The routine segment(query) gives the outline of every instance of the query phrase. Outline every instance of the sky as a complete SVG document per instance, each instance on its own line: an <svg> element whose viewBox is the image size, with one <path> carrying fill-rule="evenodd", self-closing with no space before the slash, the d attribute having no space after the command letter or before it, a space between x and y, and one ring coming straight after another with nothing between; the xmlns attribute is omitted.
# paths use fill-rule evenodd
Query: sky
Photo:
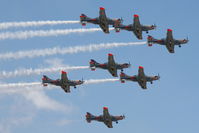
<svg viewBox="0 0 199 133"><path fill-rule="evenodd" d="M146 45L130 46L93 51L94 52L81 52L73 54L59 54L42 57L0 60L0 71L11 71L25 69L33 69L56 68L62 66L88 66L90 58L102 63L107 62L107 54L112 53L117 63L131 62L132 67L124 70L127 75L133 75L137 74L138 67L143 65L146 75L155 75L159 73L161 77L159 81L155 81L152 85L148 84L148 90L142 90L138 84L133 82L127 82L123 85L118 81L95 84L91 84L79 86L75 89L71 88L71 93L67 94L61 89L57 87L46 88L37 86L16 88L0 88L0 133L63 133L68 132L72 133L89 132L102 133L100 132L108 133L112 132L117 133L123 132L144 133L166 133L170 132L183 133L194 133L199 131L199 108L198 103L199 99L198 80L198 74L199 63L197 60L199 47L197 44L199 32L197 26L199 21L198 14L198 1L194 0L183 0L179 1L175 0L152 0L148 1L140 0L125 0L121 1L109 0L102 0L98 1L90 0L49 0L19 0L15 1L11 0L0 0L0 23L6 22L68 20L78 20L81 12L91 17L98 17L99 7L105 7L107 16L111 18L123 18L125 24L131 24L133 21L133 15L138 13L142 24L157 24L157 29L148 33L157 38L161 38L165 37L167 28L173 29L173 34L174 38L178 39L189 37L189 43L180 47L175 47L175 54L170 54L164 46L156 45L149 47ZM76 33L65 35L42 37L36 37L25 39L10 39L0 40L0 54L11 52L60 47L86 46L90 44L94 44L120 42L141 42L146 41L147 34L143 33L143 40L138 41L132 32L123 31L116 33L112 30L109 35L99 31L88 33ZM103 123L94 122L87 123L85 119L86 111L96 115L102 114L104 105L109 108L109 112L113 115L125 115L126 119L113 124L114 128L109 130ZM98 69L94 72L87 69L68 71L68 77L71 79L103 79L112 78L110 74L106 71ZM1 30L0 33L33 30L37 30L78 29L83 27L78 23L76 24L56 25L52 26L30 27L25 28L21 27ZM40 82L43 73L36 75L26 75L0 79L0 84L28 82ZM60 77L60 72L47 73L50 78L56 79ZM97 25L87 24L86 28L97 28Z"/></svg>

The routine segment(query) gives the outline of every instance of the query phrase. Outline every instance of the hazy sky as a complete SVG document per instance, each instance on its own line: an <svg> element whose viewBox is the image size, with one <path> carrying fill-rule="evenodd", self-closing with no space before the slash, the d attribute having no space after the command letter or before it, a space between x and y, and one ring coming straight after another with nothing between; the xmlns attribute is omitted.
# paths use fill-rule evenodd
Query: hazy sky
<svg viewBox="0 0 199 133"><path fill-rule="evenodd" d="M149 47L146 45L122 47L96 51L92 52L85 52L73 54L56 55L32 58L0 60L0 71L10 71L33 68L32 69L53 67L54 68L67 65L74 66L88 66L90 58L92 58L101 63L107 62L107 53L113 53L116 61L120 63L131 61L132 67L124 71L129 75L135 75L140 65L144 67L146 75L155 75L159 73L161 77L160 81L155 81L154 84L148 84L148 90L142 90L137 83L127 81L124 85L119 82L113 82L79 86L75 89L71 88L71 94L66 94L58 87L53 87L53 89L38 89L42 87L15 88L13 93L12 88L0 89L0 133L64 133L68 132L73 133L87 132L104 133L108 133L112 132L117 133L125 132L140 133L167 133L171 132L180 133L196 133L199 129L199 108L198 103L199 99L198 78L198 70L199 66L198 57L198 52L199 46L197 42L199 33L197 26L199 21L198 14L198 1L194 0L183 0L179 1L175 0L152 0L148 1L140 0L125 0L121 1L111 0L101 0L97 1L91 0L28 0L0 0L0 22L40 21L51 20L78 20L81 13L94 17L98 16L99 7L104 7L108 17L115 18L122 17L125 25L133 22L133 15L138 13L142 24L156 24L158 28L154 31L150 31L149 34L157 38L161 38L165 37L167 28L173 29L174 38L178 39L189 37L190 42L180 48L175 46L175 54L170 54L164 46L156 45ZM75 33L67 35L47 37L36 37L28 39L12 39L0 40L0 54L18 51L58 47L82 46L93 44L119 42L139 42L146 41L147 34L143 33L143 41L138 41L132 32L122 31L116 34L113 30L109 35L98 31L90 33ZM109 110L112 115L125 115L126 119L117 124L113 123L114 129L108 129L104 124L96 122L87 123L85 119L86 112L90 112L96 115L100 115L104 106L109 107ZM68 75L70 79L97 79L112 78L110 74L106 71L98 69L94 72L87 69L70 71ZM80 24L69 24L65 25L20 28L12 28L0 31L0 33L30 30L71 29L83 28ZM39 75L21 76L5 79L1 77L1 84L24 82L40 82L43 73ZM60 77L60 72L46 74L50 77L56 79ZM97 25L87 24L86 28L94 28L98 27Z"/></svg>

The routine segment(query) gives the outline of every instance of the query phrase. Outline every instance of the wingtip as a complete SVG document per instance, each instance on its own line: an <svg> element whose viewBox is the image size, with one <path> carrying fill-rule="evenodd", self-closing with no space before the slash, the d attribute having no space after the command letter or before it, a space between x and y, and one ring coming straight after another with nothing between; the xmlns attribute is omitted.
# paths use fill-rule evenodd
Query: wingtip
<svg viewBox="0 0 199 133"><path fill-rule="evenodd" d="M108 107L103 107L104 110L108 110Z"/></svg>
<svg viewBox="0 0 199 133"><path fill-rule="evenodd" d="M143 67L141 66L139 66L139 69L143 69Z"/></svg>
<svg viewBox="0 0 199 133"><path fill-rule="evenodd" d="M172 31L172 29L167 29L167 31Z"/></svg>
<svg viewBox="0 0 199 133"><path fill-rule="evenodd" d="M63 71L60 72L63 74L67 74L67 72Z"/></svg>
<svg viewBox="0 0 199 133"><path fill-rule="evenodd" d="M139 17L139 15L135 14L134 13L134 17Z"/></svg>
<svg viewBox="0 0 199 133"><path fill-rule="evenodd" d="M105 8L104 7L100 7L100 10L105 10Z"/></svg>
<svg viewBox="0 0 199 133"><path fill-rule="evenodd" d="M111 53L109 53L108 56L113 56L113 54Z"/></svg>

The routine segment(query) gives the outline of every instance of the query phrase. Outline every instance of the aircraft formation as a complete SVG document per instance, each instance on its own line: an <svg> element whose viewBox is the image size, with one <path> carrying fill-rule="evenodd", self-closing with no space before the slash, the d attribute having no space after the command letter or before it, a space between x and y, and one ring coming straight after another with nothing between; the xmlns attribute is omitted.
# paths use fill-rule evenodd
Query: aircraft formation
<svg viewBox="0 0 199 133"><path fill-rule="evenodd" d="M124 30L132 32L138 40L142 40L143 38L143 32L149 33L149 31L155 30L157 26L155 24L149 25L145 25L140 23L139 15L135 14L133 16L133 23L131 24L125 25L123 24L123 20L122 18L112 19L106 16L105 8L101 7L99 9L99 16L95 18L88 17L87 15L83 14L80 15L80 22L82 26L86 26L87 23L89 23L97 25L101 28L104 33L109 34L110 32L109 26L112 26L114 28L115 32L119 32L122 30ZM160 79L160 75L149 76L145 74L143 66L139 66L137 75L130 76L125 73L124 74L124 70L131 67L131 63L127 62L119 63L115 61L114 56L112 53L108 53L107 62L103 63L98 63L95 59L91 59L88 63L91 71L95 71L97 69L107 70L108 74L109 74L113 77L118 78L118 79L121 83L125 83L126 81L130 81L137 82L140 87L145 90L147 89L147 82L148 82L152 84L154 83L152 82ZM61 70L61 74L59 79L52 79L45 75L43 75L42 79L42 83L44 87L49 85L47 84L50 84L56 86L58 86L63 89L65 93L71 93L71 87L75 88L79 85L81 85L85 83L84 79L78 80L70 80L68 77L67 72ZM169 53L175 53L175 46L177 46L182 47L180 46L189 42L188 38L186 39L174 39L173 35L173 31L171 29L167 29L166 37L161 39L156 39L150 35L148 35L147 39L147 43L150 48L153 44L165 45ZM88 112L86 112L85 118L88 123L91 123L92 121L96 121L104 123L108 128L113 128L113 122L118 123L118 121L125 119L125 115L118 115L116 116L109 113L108 107L103 107L103 114L101 115L96 116ZM120 71L120 74L118 74L118 71Z"/></svg>
<svg viewBox="0 0 199 133"><path fill-rule="evenodd" d="M80 18L80 22L84 27L88 23L99 25L103 32L107 34L110 33L109 30L109 25L113 26L116 32L120 32L120 30L125 30L133 32L137 39L142 40L143 38L142 33L144 32L149 33L150 30L152 30L156 29L156 25L144 25L140 23L139 16L136 14L134 15L133 24L125 25L121 24L123 23L123 19L122 18L114 19L108 18L106 15L104 7L100 7L99 13L99 17L93 18L88 17L84 14L81 14ZM108 56L108 61L105 63L99 63L93 59L90 60L89 64L91 71L94 71L99 68L100 69L106 70L114 77L118 77L118 70L122 70L119 76L120 78L121 83L125 83L125 81L130 81L137 82L139 86L143 89L147 89L147 82L153 84L153 81L157 80L161 79L160 78L159 74L154 76L149 76L145 75L144 68L141 66L139 66L137 75L130 76L124 73L124 69L128 68L131 66L130 62L128 63L116 63L113 54L109 53ZM156 39L149 35L148 36L147 40L148 46L152 46L152 44L156 44L165 45L169 52L170 53L174 53L174 46L176 45L180 47L183 43L184 44L188 43L188 38L186 39L177 40L173 38L172 31L173 30L169 29L168 28L166 38L160 39L161 40ZM80 85L84 83L83 79L81 80L69 80L66 72L62 71L61 74L61 79L53 80L49 78L45 75L43 76L42 81L43 85L46 86L49 84L60 86L66 93L70 93L70 86L73 86L75 89L77 85ZM87 112L85 117L87 122L90 123L93 121L103 122L108 128L113 128L112 122L114 122L118 123L119 120L122 120L126 117L123 115L116 116L110 115L107 107L103 107L103 114L98 116L92 115L91 113Z"/></svg>
<svg viewBox="0 0 199 133"><path fill-rule="evenodd" d="M133 32L137 39L142 40L143 38L142 33L145 32L148 34L149 32L149 30L153 30L157 27L154 23L154 25L145 25L141 24L139 19L139 15L136 14L134 15L133 24L125 25L121 24L123 23L123 19L121 18L115 19L111 19L106 16L105 10L102 6L101 8L100 6L99 17L93 18L88 17L84 14L81 14L80 19L80 24L81 22L82 26L86 26L86 23L90 23L99 25L103 32L106 33L110 33L109 30L109 25L112 25L114 28L116 32L120 32L120 30L125 30ZM148 46L152 46L152 44L156 44L165 45L168 50L170 53L174 53L174 46L176 45L180 47L181 47L182 44L185 44L189 42L188 38L179 40L173 38L172 30L168 28L166 38L158 40L159 39L154 39L153 37L149 35L147 39L148 42Z"/></svg>

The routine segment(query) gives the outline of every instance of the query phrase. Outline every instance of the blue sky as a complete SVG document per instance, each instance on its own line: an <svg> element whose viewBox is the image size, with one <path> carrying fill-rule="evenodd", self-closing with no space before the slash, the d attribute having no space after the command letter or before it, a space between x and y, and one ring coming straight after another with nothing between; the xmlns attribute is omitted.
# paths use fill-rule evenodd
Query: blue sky
<svg viewBox="0 0 199 133"><path fill-rule="evenodd" d="M80 13L84 13L89 16L94 17L98 16L99 7L102 6L106 9L107 16L115 18L120 17L124 18L124 24L131 24L133 19L133 14L138 14L142 24L157 24L157 29L148 33L157 38L165 37L167 28L172 28L175 39L189 37L190 42L180 48L176 47L175 54L169 54L167 50L164 46L155 45L151 48L146 45L125 47L97 51L89 53L81 53L69 55L59 55L29 59L0 61L0 69L10 71L22 68L42 68L54 66L61 64L76 66L83 66L88 65L89 60L93 58L100 62L106 62L107 58L107 53L113 53L117 62L126 62L130 61L132 65L131 69L126 69L125 73L132 75L137 74L138 65L144 66L146 75L154 75L160 73L161 79L153 84L148 84L148 90L142 90L137 83L129 82L122 84L118 82L78 86L76 90L72 89L72 93L66 95L60 88L35 92L26 91L22 93L10 94L0 94L0 132L9 133L42 133L46 132L51 133L57 132L62 133L68 132L72 133L87 132L109 132L120 133L118 132L150 133L164 133L173 132L188 133L186 132L194 133L198 131L199 117L198 95L199 91L197 86L198 80L198 72L199 64L197 60L199 47L197 44L199 32L197 26L199 21L198 14L198 1L194 0L186 1L169 0L165 1L161 0L140 1L130 0L117 1L113 0L101 0L99 1L87 0L80 1L76 0L71 1L67 0L36 0L32 1L22 0L15 1L9 0L0 0L0 22L27 21L52 20L79 20ZM109 35L100 32L80 34L73 34L65 36L49 37L39 37L23 40L2 40L1 43L0 53L45 48L49 48L57 46L63 47L79 45L87 45L91 43L114 42L136 42L138 41L132 33L123 30L119 34L112 31ZM115 124L113 129L108 129L101 123L93 122L89 124L85 121L85 113L88 111L97 115L102 113L103 106L108 106L111 114L115 115L126 114L126 119ZM69 72L70 79L93 79L112 78L106 71L100 70L93 72L89 70L79 70ZM35 76L25 76L8 79L1 79L1 83L29 82L40 81L42 74ZM10 31L24 30L81 28L81 24L73 24L71 25L48 26L33 28L17 28L5 30ZM55 78L59 77L60 73L53 73L48 76ZM41 99L45 102L49 102L47 107L41 103ZM98 26L87 24L88 29L89 28ZM148 37L144 32L143 38Z"/></svg>

